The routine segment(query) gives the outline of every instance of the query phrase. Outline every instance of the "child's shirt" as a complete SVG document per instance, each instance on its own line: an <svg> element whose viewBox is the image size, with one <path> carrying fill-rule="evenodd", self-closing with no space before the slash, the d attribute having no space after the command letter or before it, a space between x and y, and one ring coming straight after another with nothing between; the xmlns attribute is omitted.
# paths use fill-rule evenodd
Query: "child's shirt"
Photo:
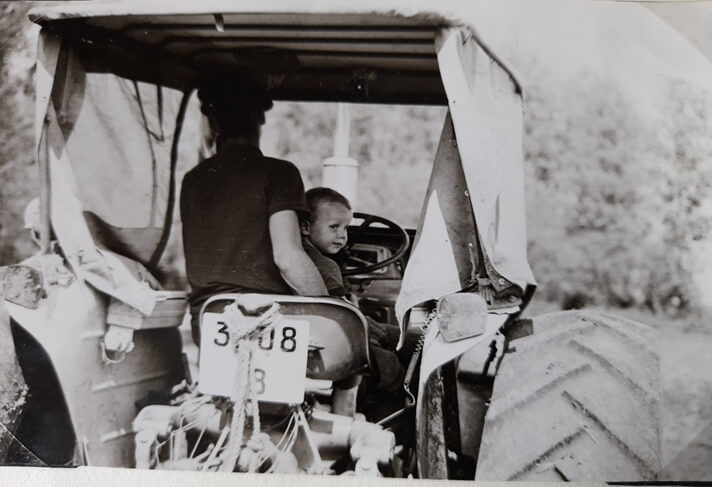
<svg viewBox="0 0 712 487"><path fill-rule="evenodd" d="M393 392L403 386L404 369L393 349L398 341L400 331L398 327L379 323L369 317L366 317L369 330L369 352L371 359L373 381L377 390ZM315 247L307 237L302 237L303 247L321 274L330 295L343 297L348 294L343 282L343 278L338 264Z"/></svg>
<svg viewBox="0 0 712 487"><path fill-rule="evenodd" d="M337 263L332 259L325 255L317 248L313 244L306 236L302 240L304 249L307 254L312 260L320 273L326 285L329 295L341 297L346 296L347 291L344 285L340 269Z"/></svg>

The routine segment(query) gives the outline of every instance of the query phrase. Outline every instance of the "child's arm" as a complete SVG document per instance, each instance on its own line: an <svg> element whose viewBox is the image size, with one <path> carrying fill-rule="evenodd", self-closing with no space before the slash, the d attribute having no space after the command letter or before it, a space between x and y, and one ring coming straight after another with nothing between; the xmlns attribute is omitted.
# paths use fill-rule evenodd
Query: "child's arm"
<svg viewBox="0 0 712 487"><path fill-rule="evenodd" d="M327 294L327 290L319 271L312 261L307 255L302 246L297 216L295 211L285 210L274 213L269 220L269 230L273 248L274 261L286 283L300 295L309 296L322 296Z"/></svg>

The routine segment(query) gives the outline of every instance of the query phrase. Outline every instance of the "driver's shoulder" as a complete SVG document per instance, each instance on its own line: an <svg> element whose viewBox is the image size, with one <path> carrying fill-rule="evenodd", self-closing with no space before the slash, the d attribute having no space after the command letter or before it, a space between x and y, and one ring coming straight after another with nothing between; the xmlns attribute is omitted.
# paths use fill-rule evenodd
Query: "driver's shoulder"
<svg viewBox="0 0 712 487"><path fill-rule="evenodd" d="M216 173L216 167L220 161L219 153L214 155L201 161L190 169L185 173L182 180L184 185L188 180L188 182L193 180L200 179L203 174L208 173Z"/></svg>
<svg viewBox="0 0 712 487"><path fill-rule="evenodd" d="M280 172L287 172L294 171L298 172L298 168L293 162L283 159L273 157L269 156L263 156L263 165L271 171Z"/></svg>

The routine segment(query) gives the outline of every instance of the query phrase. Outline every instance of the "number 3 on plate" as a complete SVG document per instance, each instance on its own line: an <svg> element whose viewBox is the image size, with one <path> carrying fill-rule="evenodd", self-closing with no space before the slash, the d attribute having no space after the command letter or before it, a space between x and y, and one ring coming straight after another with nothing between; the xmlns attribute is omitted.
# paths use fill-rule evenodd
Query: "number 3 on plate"
<svg viewBox="0 0 712 487"><path fill-rule="evenodd" d="M219 327L213 340L215 344L222 347L228 345L230 336L227 326L225 322L218 321L217 324Z"/></svg>

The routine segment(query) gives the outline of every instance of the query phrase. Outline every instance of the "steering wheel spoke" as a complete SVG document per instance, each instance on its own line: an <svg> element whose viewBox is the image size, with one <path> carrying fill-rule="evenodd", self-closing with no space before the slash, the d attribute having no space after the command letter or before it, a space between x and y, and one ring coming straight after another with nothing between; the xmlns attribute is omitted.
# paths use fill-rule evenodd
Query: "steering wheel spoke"
<svg viewBox="0 0 712 487"><path fill-rule="evenodd" d="M351 255L347 258L347 264L360 264L362 267L365 266L371 265L372 263L364 259Z"/></svg>

